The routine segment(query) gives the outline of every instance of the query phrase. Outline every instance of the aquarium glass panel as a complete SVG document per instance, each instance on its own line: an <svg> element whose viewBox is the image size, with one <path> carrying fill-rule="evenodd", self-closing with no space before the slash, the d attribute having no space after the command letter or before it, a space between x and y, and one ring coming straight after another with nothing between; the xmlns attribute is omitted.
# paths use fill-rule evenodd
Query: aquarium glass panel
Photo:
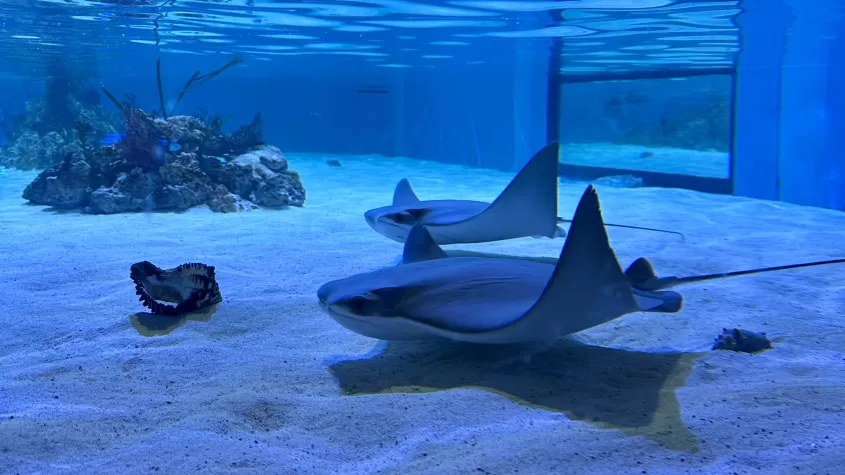
<svg viewBox="0 0 845 475"><path fill-rule="evenodd" d="M712 178L730 178L732 94L732 78L728 76L703 76L699 77L562 84L561 89L561 162L565 164L637 172L651 172Z"/></svg>

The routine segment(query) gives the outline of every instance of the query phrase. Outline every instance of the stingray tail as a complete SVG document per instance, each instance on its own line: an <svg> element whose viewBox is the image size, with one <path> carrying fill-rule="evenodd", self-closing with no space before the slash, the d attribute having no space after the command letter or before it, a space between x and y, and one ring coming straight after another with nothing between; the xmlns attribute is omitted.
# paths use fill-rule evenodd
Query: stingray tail
<svg viewBox="0 0 845 475"><path fill-rule="evenodd" d="M605 223L605 226L609 227L613 227L631 229L664 233L677 235L681 238L682 242L685 242L685 235L682 233L676 231L666 230L656 228L644 227L629 225L615 224L609 223ZM569 219L558 217L558 223L567 223L572 221ZM564 237L567 234L558 226L558 230L562 232Z"/></svg>
<svg viewBox="0 0 845 475"><path fill-rule="evenodd" d="M836 259L780 266L760 268L738 271L682 277L673 276L665 277L658 277L649 261L644 258L639 258L631 264L625 273L632 287L645 291L656 291L671 288L679 285L718 279L739 276L818 266L845 263L845 259Z"/></svg>

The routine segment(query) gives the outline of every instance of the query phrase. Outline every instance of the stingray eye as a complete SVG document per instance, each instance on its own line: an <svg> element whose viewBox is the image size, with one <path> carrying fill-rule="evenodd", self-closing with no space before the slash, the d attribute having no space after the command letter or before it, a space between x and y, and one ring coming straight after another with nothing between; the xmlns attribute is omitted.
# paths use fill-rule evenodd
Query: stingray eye
<svg viewBox="0 0 845 475"><path fill-rule="evenodd" d="M411 214L407 212L403 211L403 212L389 214L388 217L393 222L400 224L412 225L416 223L416 218Z"/></svg>
<svg viewBox="0 0 845 475"><path fill-rule="evenodd" d="M408 225L412 226L422 220L427 210L419 209L408 209L406 210L386 216L393 221L399 224Z"/></svg>
<svg viewBox="0 0 845 475"><path fill-rule="evenodd" d="M345 303L349 310L356 314L362 314L366 313L366 310L370 303L368 299L361 296L357 296L350 299Z"/></svg>
<svg viewBox="0 0 845 475"><path fill-rule="evenodd" d="M380 307L380 298L376 295L370 292L368 292L361 295L357 295L349 298L343 302L343 306L347 308L351 313L358 315L377 315Z"/></svg>

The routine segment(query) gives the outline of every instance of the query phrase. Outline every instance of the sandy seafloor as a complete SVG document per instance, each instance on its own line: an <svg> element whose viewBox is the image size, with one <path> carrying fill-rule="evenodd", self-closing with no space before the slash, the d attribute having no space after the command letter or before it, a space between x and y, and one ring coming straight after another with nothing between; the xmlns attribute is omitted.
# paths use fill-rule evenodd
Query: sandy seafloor
<svg viewBox="0 0 845 475"><path fill-rule="evenodd" d="M637 171L655 172L717 178L730 178L730 153L711 150L692 150L679 148L607 143L588 143L562 143L560 154L562 164L631 170L635 175Z"/></svg>
<svg viewBox="0 0 845 475"><path fill-rule="evenodd" d="M422 198L493 199L511 178L511 174L400 159L288 154L291 166L300 172L309 195L305 208L219 215L202 208L183 213L94 216L55 212L23 204L20 194L34 173L7 171L0 185L0 473L45 474L227 473L400 474L841 474L845 456L845 265L722 280L683 287L687 307L679 314L631 314L525 360L525 350L432 343L385 344L347 331L319 310L315 290L326 281L395 263L402 246L369 230L361 213L389 201L395 182L407 175ZM845 256L845 213L680 190L599 188L606 221L674 229L686 233L686 242L658 234L613 229L610 238L624 267L641 254L651 258L660 274L688 275ZM149 336L159 321L144 314L128 275L130 265L143 259L167 268L193 260L215 265L225 301L207 321L196 318ZM768 332L776 348L757 355L709 350L723 326ZM557 256L564 240L529 238L487 245L451 247L531 255ZM561 183L560 213L570 216L585 184ZM328 157L341 160L341 169L325 165Z"/></svg>

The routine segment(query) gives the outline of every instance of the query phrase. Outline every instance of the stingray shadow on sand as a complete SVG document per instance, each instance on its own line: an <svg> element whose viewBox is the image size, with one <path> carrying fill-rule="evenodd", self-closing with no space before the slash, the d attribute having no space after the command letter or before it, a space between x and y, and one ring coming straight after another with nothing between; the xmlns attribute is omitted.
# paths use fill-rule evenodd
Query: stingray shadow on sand
<svg viewBox="0 0 845 475"><path fill-rule="evenodd" d="M602 429L617 429L630 436L644 436L672 450L698 452L698 441L683 423L675 390L684 386L696 359L705 353L650 353L585 345L570 340L561 342L553 348L526 358L525 347L509 347L426 341L379 344L375 356L360 359L336 361L328 369L339 382L341 393L348 396L399 393L412 394L463 388L476 388L500 394L518 403L564 414L572 420L588 422Z"/></svg>

